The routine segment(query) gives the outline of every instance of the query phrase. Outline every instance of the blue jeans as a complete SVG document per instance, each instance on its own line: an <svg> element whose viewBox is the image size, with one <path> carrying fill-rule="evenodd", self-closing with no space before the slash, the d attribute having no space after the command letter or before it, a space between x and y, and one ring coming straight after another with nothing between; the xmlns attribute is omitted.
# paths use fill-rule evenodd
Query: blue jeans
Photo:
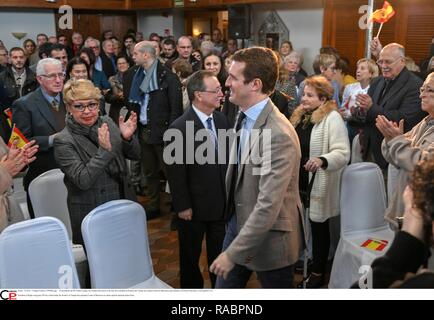
<svg viewBox="0 0 434 320"><path fill-rule="evenodd" d="M293 288L294 265L290 265L279 269L264 271L256 271L258 279L261 284L262 288ZM217 277L216 288L245 288L248 281L253 271L242 265L235 264L234 268L228 273L227 279L223 279L222 277ZM225 237L223 243L223 252L227 249L237 235L237 228L236 217L235 214L229 219Z"/></svg>

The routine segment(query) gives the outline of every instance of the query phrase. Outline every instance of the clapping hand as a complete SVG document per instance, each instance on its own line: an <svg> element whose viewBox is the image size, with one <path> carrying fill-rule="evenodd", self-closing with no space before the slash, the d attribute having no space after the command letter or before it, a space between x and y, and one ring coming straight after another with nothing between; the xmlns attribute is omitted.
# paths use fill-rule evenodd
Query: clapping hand
<svg viewBox="0 0 434 320"><path fill-rule="evenodd" d="M34 139L23 146L22 151L23 149L26 164L28 164L34 161L37 158L34 156L38 151L39 147L40 146L35 144L36 142Z"/></svg>
<svg viewBox="0 0 434 320"><path fill-rule="evenodd" d="M129 119L125 121L123 116L119 116L119 128L121 132L123 139L127 140L131 140L132 137L137 127L137 115L135 112L131 112Z"/></svg>
<svg viewBox="0 0 434 320"><path fill-rule="evenodd" d="M109 129L107 123L103 123L101 127L99 128L98 129L98 141L100 146L104 149L111 151L112 148L110 140L110 134Z"/></svg>
<svg viewBox="0 0 434 320"><path fill-rule="evenodd" d="M403 134L404 132L404 121L405 120L401 119L398 124L387 119L385 116L379 115L376 119L376 126L381 133L382 133L384 137L386 142L387 142L396 137Z"/></svg>
<svg viewBox="0 0 434 320"><path fill-rule="evenodd" d="M0 161L0 165L4 167L12 177L13 177L19 173L26 165L26 158L23 149L17 148L16 143L17 145L16 141L10 148L8 154L4 155L1 159Z"/></svg>

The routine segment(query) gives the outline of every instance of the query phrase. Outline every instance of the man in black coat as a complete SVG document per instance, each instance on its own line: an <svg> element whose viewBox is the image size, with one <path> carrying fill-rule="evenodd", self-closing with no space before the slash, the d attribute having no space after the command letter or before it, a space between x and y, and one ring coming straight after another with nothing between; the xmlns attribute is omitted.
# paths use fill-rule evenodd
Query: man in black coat
<svg viewBox="0 0 434 320"><path fill-rule="evenodd" d="M383 134L375 127L375 121L378 115L383 115L388 119L397 123L402 119L404 120L404 131L406 132L410 130L426 116L426 113L422 111L419 95L419 90L423 81L405 68L405 50L403 46L396 43L391 43L383 48L380 53L378 63L381 69L382 75L374 80L370 86L367 94L358 94L356 102L367 111L366 120L361 138L363 158L365 161L369 160L375 162L384 170L386 169L388 164L381 154L381 145L383 138Z"/></svg>
<svg viewBox="0 0 434 320"><path fill-rule="evenodd" d="M52 58L47 58L39 61L37 67L37 77L40 87L35 91L15 101L12 107L12 113L13 121L28 140L35 140L39 146L39 150L36 156L36 160L30 164L29 168L23 180L24 189L27 191L31 181L42 173L58 167L55 161L53 147L54 136L65 127L65 119L66 111L61 94L63 87L64 77L64 73L62 65L60 61ZM30 216L33 218L34 216L29 196L27 196L27 202Z"/></svg>
<svg viewBox="0 0 434 320"><path fill-rule="evenodd" d="M190 108L170 126L175 134L170 144L165 147L165 160L167 165L170 190L172 195L174 211L178 214L178 226L181 288L203 288L204 282L199 266L203 237L206 236L207 258L209 266L221 252L225 231L225 177L228 159L228 150L226 141L221 133L225 134L229 127L226 117L216 110L219 106L223 95L219 81L211 72L202 70L197 72L190 77L187 88L189 98L192 103ZM216 278L215 274L210 274L211 283L214 288ZM195 136L202 137L202 141L196 141ZM204 146L208 147L206 151L200 152ZM173 154L175 162L168 158ZM205 159L199 159L202 155Z"/></svg>
<svg viewBox="0 0 434 320"><path fill-rule="evenodd" d="M146 210L148 219L159 215L160 201L160 168L166 174L163 159L163 136L170 124L182 114L182 97L181 84L177 76L157 60L156 51L151 41L143 41L135 45L133 57L137 66L129 69L124 75L123 83L125 102L128 109L136 112L138 116L138 133L141 146L141 164L143 173L146 179L148 202Z"/></svg>
<svg viewBox="0 0 434 320"><path fill-rule="evenodd" d="M23 48L15 47L10 50L10 55L11 65L8 65L4 71L0 75L0 84L3 88L3 94L0 98L0 103L6 108L10 108L14 101L22 97L35 90L38 86L34 73L29 68L25 66L26 59Z"/></svg>

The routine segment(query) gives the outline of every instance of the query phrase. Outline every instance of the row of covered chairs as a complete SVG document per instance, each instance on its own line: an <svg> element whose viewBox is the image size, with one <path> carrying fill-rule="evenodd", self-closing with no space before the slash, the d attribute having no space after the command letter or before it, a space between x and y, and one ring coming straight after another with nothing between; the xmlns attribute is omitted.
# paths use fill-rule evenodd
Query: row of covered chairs
<svg viewBox="0 0 434 320"><path fill-rule="evenodd" d="M91 211L82 222L82 230L90 271L92 288L171 288L155 276L153 269L148 240L145 211L139 204L126 200L115 200L102 205ZM45 216L14 224L6 228L0 235L0 288L40 288L79 289L80 285L70 239L64 223L57 218Z"/></svg>
<svg viewBox="0 0 434 320"><path fill-rule="evenodd" d="M141 206L136 203L125 200L119 200L106 203L93 210L83 221L82 234L86 245L92 288L168 287L154 275L148 241L145 212ZM383 176L378 166L372 163L356 163L348 166L343 173L341 188L341 236L335 256L329 283L329 288L348 288L362 276L365 269L361 267L370 265L374 259L385 253L393 240L394 234L384 219L384 213L387 203ZM11 239L10 235L27 230L35 223L35 230L46 229L57 230L58 236L61 232L59 225L63 227L68 241L53 242L64 247L70 242L71 234L68 210L66 204L66 189L63 183L63 175L57 168L38 177L29 189L30 195L37 215L57 216L63 223L51 218L41 218L13 225L4 230L0 238L0 261L5 261L2 255L12 253L3 244ZM24 248L14 250L15 254L9 269L0 264L0 283L1 287L26 287L25 283L20 282L15 286L11 286L4 276L3 270L14 270L13 264L17 263L36 272L39 268L33 268L31 263L25 263L27 250L34 251L34 245L42 242L29 239L30 235L23 235L25 240L16 243ZM364 246L367 241L381 241L384 245L380 251L369 245ZM71 246L83 251L82 255L75 253L75 265L79 266L83 262L76 258L81 256L87 259L82 248ZM65 283L75 286L75 276ZM54 273L49 266L53 279L59 279L59 274ZM39 283L29 282L30 287L42 287ZM59 287L59 283L51 281L49 287ZM43 236L43 232L32 232L34 237ZM27 273L18 268L17 275ZM51 260L40 257L49 264ZM59 247L53 250L65 250ZM77 270L71 266L71 271ZM67 259L67 254L63 259Z"/></svg>

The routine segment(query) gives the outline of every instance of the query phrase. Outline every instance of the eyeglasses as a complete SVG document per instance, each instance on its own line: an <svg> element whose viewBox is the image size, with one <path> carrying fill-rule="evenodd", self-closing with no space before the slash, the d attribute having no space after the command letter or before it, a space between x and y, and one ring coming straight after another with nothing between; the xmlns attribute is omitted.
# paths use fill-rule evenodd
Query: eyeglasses
<svg viewBox="0 0 434 320"><path fill-rule="evenodd" d="M54 74L43 75L39 75L46 78L49 80L53 80L57 78L62 79L63 79L67 76L66 75L65 73L52 73Z"/></svg>
<svg viewBox="0 0 434 320"><path fill-rule="evenodd" d="M82 112L87 108L90 110L88 111L93 111L97 109L99 107L99 103L98 103L93 102L86 105L82 104L74 104L72 105L75 110Z"/></svg>
<svg viewBox="0 0 434 320"><path fill-rule="evenodd" d="M387 60L377 60L377 65L381 66L382 65L391 66L401 59L401 57L399 57L393 61Z"/></svg>
<svg viewBox="0 0 434 320"><path fill-rule="evenodd" d="M427 95L434 96L434 89L433 89L426 87L422 86L419 91L420 91L420 95L423 95L425 92Z"/></svg>
<svg viewBox="0 0 434 320"><path fill-rule="evenodd" d="M216 94L222 93L222 88L220 87L215 90L205 90L199 92L204 92Z"/></svg>

